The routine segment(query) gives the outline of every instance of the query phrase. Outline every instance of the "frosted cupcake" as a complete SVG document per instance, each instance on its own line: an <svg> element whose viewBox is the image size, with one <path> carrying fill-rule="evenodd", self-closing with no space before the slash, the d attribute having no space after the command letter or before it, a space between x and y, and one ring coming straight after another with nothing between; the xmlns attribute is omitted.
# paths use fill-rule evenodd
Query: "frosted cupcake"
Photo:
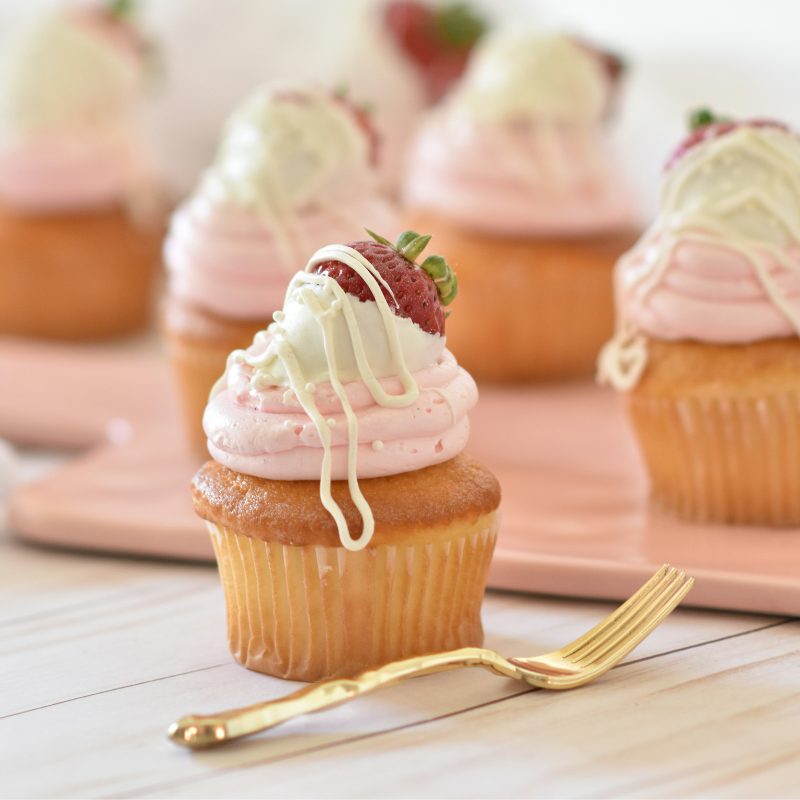
<svg viewBox="0 0 800 800"><path fill-rule="evenodd" d="M454 265L467 286L460 299L461 312L449 328L450 345L461 363L478 379L511 380L562 378L591 372L600 347L613 330L611 274L616 258L635 241L632 209L628 193L606 148L606 122L617 91L621 62L567 37L520 34L491 37L479 47L460 85L424 125L410 156L404 195L410 226L433 231L440 249ZM526 313L508 314L507 296L524 305ZM498 295L497 284L508 289Z"/></svg>
<svg viewBox="0 0 800 800"><path fill-rule="evenodd" d="M0 332L73 339L104 337L131 332L145 325L150 314L152 282L158 268L162 218L160 196L135 119L148 67L148 47L131 20L102 7L68 7L27 24L9 39L0 66L0 259Z"/></svg>
<svg viewBox="0 0 800 800"><path fill-rule="evenodd" d="M800 525L800 195L800 140L784 124L767 121L719 121L705 111L693 115L694 130L666 165L659 216L637 245L619 260L615 277L618 332L604 349L599 362L599 377L623 392L650 473L654 500L664 508L691 520L761 525Z"/></svg>
<svg viewBox="0 0 800 800"><path fill-rule="evenodd" d="M419 266L414 263L429 239L407 231L398 240L397 249L383 239L323 247L291 281L283 310L247 351L234 352L207 408L204 422L213 459L198 472L193 482L195 507L212 532L227 602L230 646L234 657L248 668L289 679L309 680L348 675L406 656L482 644L480 607L498 527L499 486L488 470L462 453L469 433L468 413L478 399L476 385L445 347L443 306L455 297L456 281L443 258L431 255Z"/></svg>
<svg viewBox="0 0 800 800"><path fill-rule="evenodd" d="M267 327L275 311L281 308L290 279L317 249L328 242L359 237L365 224L397 233L396 213L376 191L377 144L366 114L335 93L302 86L275 85L259 89L227 120L215 160L204 174L195 193L175 212L164 250L169 276L169 294L165 308L164 325L192 442L205 453L202 416L211 388L223 371L229 352L250 345L256 332Z"/></svg>

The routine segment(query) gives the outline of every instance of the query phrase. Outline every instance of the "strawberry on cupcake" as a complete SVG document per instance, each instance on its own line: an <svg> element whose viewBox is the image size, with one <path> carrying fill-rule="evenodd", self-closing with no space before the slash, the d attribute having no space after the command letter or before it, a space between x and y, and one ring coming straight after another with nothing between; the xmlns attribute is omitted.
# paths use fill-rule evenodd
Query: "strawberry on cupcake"
<svg viewBox="0 0 800 800"><path fill-rule="evenodd" d="M393 197L399 195L406 152L423 112L440 101L462 75L471 52L485 34L488 26L485 19L464 2L437 4L415 0L392 0L379 7L365 5L363 15L352 27L352 36L341 49L343 60L336 77L359 97L368 100L374 110L375 123L382 142L382 155L379 167L382 189Z"/></svg>
<svg viewBox="0 0 800 800"><path fill-rule="evenodd" d="M473 48L486 31L486 24L466 3L458 2L438 7L412 0L394 0L385 6L384 15L385 22L394 39L418 70L423 78L429 101L434 104L439 101L463 74Z"/></svg>

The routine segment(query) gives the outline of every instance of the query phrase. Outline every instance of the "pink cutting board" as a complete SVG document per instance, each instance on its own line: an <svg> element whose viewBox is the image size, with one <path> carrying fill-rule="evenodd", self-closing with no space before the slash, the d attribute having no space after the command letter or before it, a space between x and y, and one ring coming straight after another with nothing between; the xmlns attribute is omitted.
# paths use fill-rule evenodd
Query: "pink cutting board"
<svg viewBox="0 0 800 800"><path fill-rule="evenodd" d="M470 451L481 456L496 473L503 487L503 522L489 581L491 587L605 599L623 599L666 561L678 566L698 578L690 599L694 605L756 612L800 615L800 530L777 530L686 524L659 514L648 508L646 478L616 394L585 383L522 389L483 388L477 409L471 414ZM113 371L127 391L124 410L98 403L94 420L85 430L103 431L108 413L133 419L130 442L102 445L39 483L20 489L10 501L12 526L23 538L66 547L204 560L214 558L205 527L192 513L187 486L198 462L185 452L171 399L171 388L164 365L153 360L149 373L137 360L124 370L129 355L97 360L94 376L90 361L82 361L81 387L70 384L78 375L65 368L55 373L51 351L47 375L59 374L63 393L37 392L38 414L69 422L73 417L58 405L65 397L78 398L92 379ZM12 381L0 409L0 430L3 408L16 408L20 417L29 391ZM129 380L139 368L148 374L141 380Z"/></svg>
<svg viewBox="0 0 800 800"><path fill-rule="evenodd" d="M116 441L128 439L133 428L146 427L166 414L174 416L172 391L163 392L169 380L168 367L162 354L152 347L145 353L134 341L123 344L77 344L50 342L0 336L0 436L19 444L48 447L77 448L90 447L109 440Z"/></svg>

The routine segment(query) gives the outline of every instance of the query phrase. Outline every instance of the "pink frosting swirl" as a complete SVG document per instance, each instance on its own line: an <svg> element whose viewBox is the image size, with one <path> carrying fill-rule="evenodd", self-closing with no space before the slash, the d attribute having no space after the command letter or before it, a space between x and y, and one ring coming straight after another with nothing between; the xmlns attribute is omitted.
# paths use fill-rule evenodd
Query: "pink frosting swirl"
<svg viewBox="0 0 800 800"><path fill-rule="evenodd" d="M9 36L0 69L0 200L10 208L27 213L90 211L118 204L129 205L132 215L145 224L161 214L159 192L136 120L147 60L145 39L134 25L101 6L73 6L33 20Z"/></svg>
<svg viewBox="0 0 800 800"><path fill-rule="evenodd" d="M164 249L165 262L169 273L170 289L174 295L221 315L239 319L256 319L268 317L283 304L288 283L294 273L303 268L311 255L330 241L350 241L364 238L363 224L391 235L399 234L396 215L387 202L377 195L364 197L333 213L318 208L295 213L291 219L275 222L275 228L253 212L230 205L214 205L199 193L178 209L174 215Z"/></svg>
<svg viewBox="0 0 800 800"><path fill-rule="evenodd" d="M13 209L30 213L66 212L96 209L122 202L128 198L134 186L144 182L145 170L133 153L129 142L105 135L73 134L63 131L51 131L22 135L7 135L0 143L0 200Z"/></svg>
<svg viewBox="0 0 800 800"><path fill-rule="evenodd" d="M440 112L433 114L422 128L411 154L403 197L408 205L437 212L464 225L503 235L539 236L584 235L626 227L635 221L631 200L609 157L604 151L593 128L566 124L539 124L523 121L499 123L477 122Z"/></svg>
<svg viewBox="0 0 800 800"><path fill-rule="evenodd" d="M477 402L478 390L471 376L457 364L452 355L446 349L436 363L412 374L421 391L417 400L405 408L389 408L376 404L364 382L355 381L345 385L346 394L358 421L357 478L371 478L416 470L451 459L465 447L469 431L468 413ZM319 480L323 455L323 447L316 427L302 409L285 401L284 386L257 391L251 387L252 366L234 363L229 367L226 389L211 400L204 415L204 427L209 440L209 451L216 461L236 471L264 478L284 480ZM346 417L330 383L321 383L315 388L314 399L319 411L335 424L331 427L332 480L346 480L348 472L348 434ZM392 376L380 380L381 386L390 394L402 394L403 388L399 378ZM269 342L268 337L247 352L254 354L265 350Z"/></svg>
<svg viewBox="0 0 800 800"><path fill-rule="evenodd" d="M744 343L771 338L798 335L794 324L781 308L782 303L800 320L800 247L789 248L780 259L768 249L750 245L747 249L750 257L717 237L702 234L702 241L684 237L669 247L669 234L656 232L644 239L618 262L616 281L619 308L625 321L634 328L657 338L668 340L692 339L713 343ZM655 281L640 280L652 271ZM664 261L655 268L659 258Z"/></svg>

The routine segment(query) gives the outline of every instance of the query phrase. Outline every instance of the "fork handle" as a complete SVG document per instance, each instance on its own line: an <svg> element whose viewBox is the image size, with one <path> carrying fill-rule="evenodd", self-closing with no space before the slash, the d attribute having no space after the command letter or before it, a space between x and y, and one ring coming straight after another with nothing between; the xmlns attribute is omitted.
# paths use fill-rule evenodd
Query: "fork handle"
<svg viewBox="0 0 800 800"><path fill-rule="evenodd" d="M299 716L332 708L380 689L396 685L410 678L466 667L482 667L501 675L519 679L519 675L513 667L496 652L480 648L464 648L457 650L415 657L390 663L378 669L366 671L353 678L332 679L301 688L285 697L214 715L189 715L172 724L167 734L175 743L195 749L203 748L253 734Z"/></svg>

